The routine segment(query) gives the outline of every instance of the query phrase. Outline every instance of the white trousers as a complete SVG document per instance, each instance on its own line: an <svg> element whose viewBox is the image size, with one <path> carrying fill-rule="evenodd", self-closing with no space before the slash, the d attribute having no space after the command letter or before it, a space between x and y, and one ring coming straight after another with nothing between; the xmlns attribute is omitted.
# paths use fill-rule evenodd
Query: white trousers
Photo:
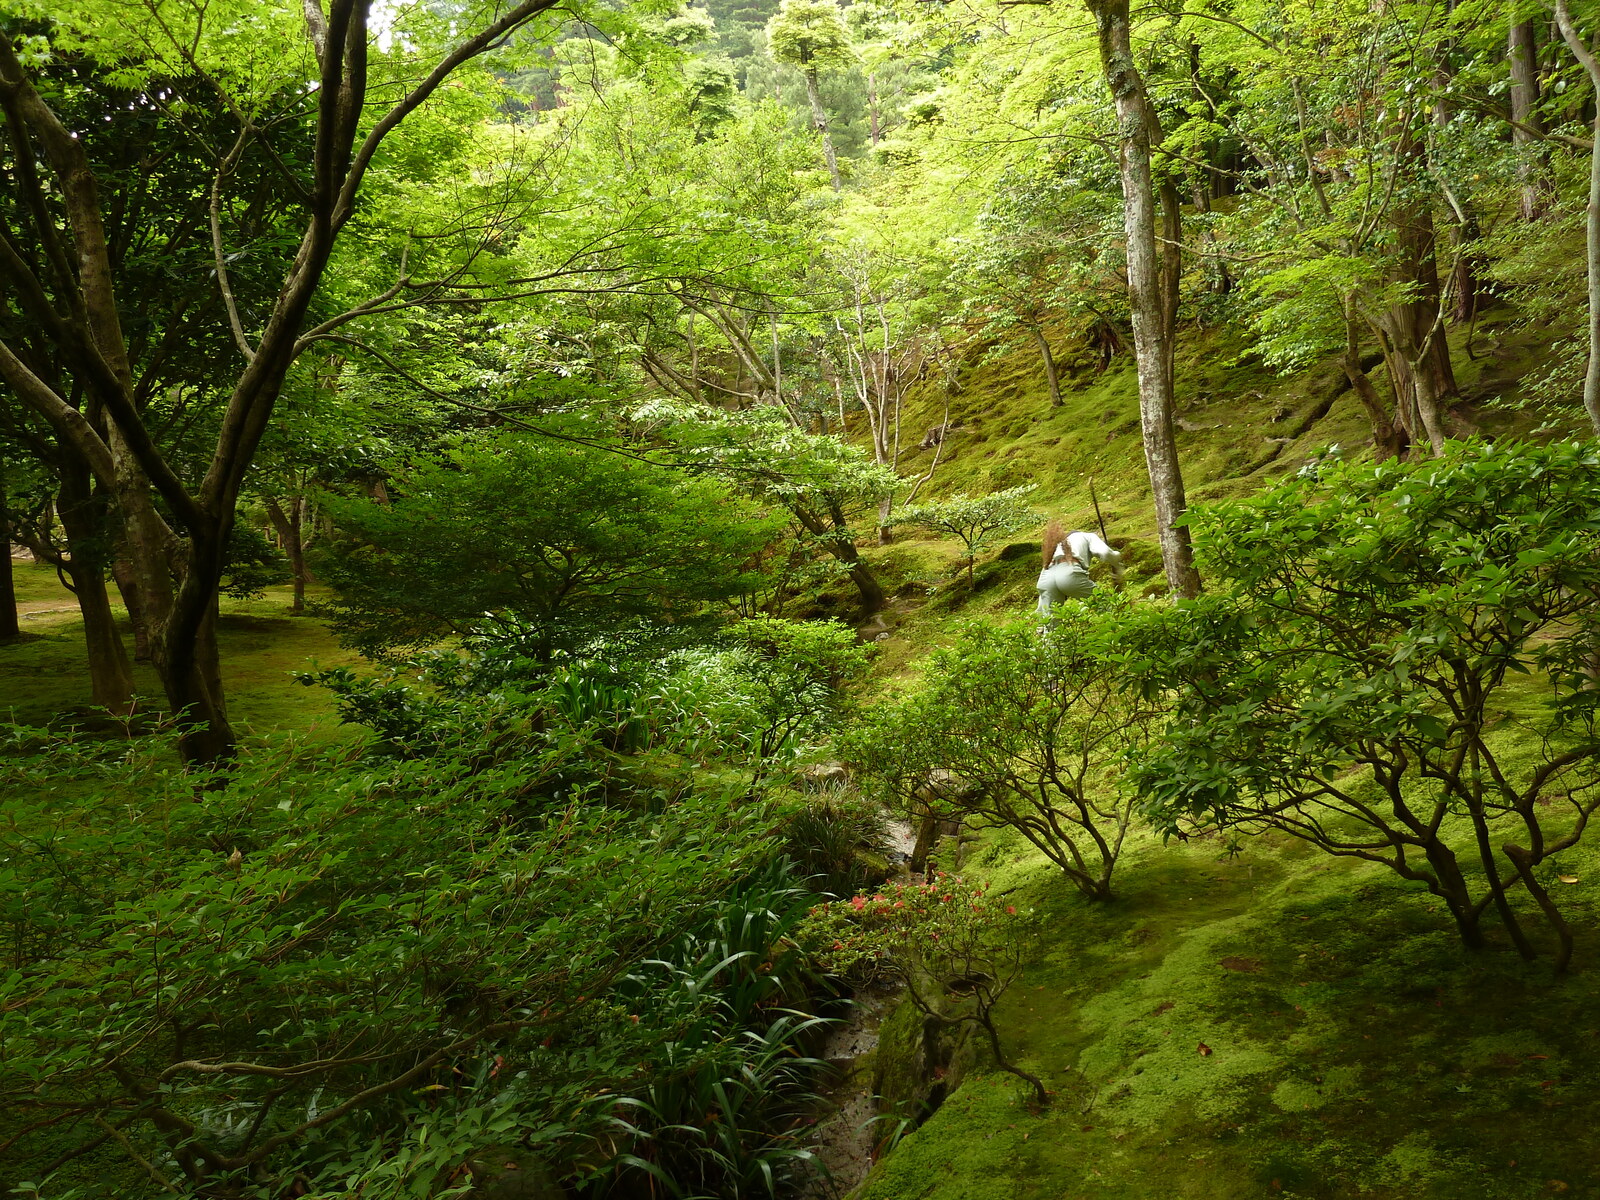
<svg viewBox="0 0 1600 1200"><path fill-rule="evenodd" d="M1066 599L1080 599L1088 595L1094 586L1085 568L1081 564L1059 561L1040 573L1036 586L1039 592L1038 612L1041 617L1048 617L1053 606Z"/></svg>

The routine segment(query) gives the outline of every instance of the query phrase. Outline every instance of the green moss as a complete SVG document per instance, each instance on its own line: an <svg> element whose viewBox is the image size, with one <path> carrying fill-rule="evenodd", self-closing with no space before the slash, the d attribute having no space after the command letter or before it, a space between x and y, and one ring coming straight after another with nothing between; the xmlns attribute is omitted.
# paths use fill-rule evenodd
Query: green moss
<svg viewBox="0 0 1600 1200"><path fill-rule="evenodd" d="M1146 835L1134 837L1118 874L1119 899L1091 905L1013 835L995 833L966 857L965 868L1032 911L1038 934L1035 958L1002 1007L1002 1034L1021 1065L1045 1077L1056 1094L1050 1110L1034 1116L1015 1081L982 1062L938 1112L881 1164L859 1193L860 1200L966 1200L970 1197L1232 1197L1254 1195L1512 1200L1543 1194L1552 1179L1583 1195L1600 1189L1600 1171L1585 1147L1600 1112L1600 985L1590 972L1554 979L1546 963L1525 964L1501 944L1475 955L1461 948L1442 909L1418 888L1373 865L1327 858L1285 837L1254 839L1240 858L1227 858L1214 838L1165 847ZM1600 852L1579 849L1567 865L1581 879L1560 896L1591 953L1599 915L1583 889L1600 877Z"/></svg>
<svg viewBox="0 0 1600 1200"><path fill-rule="evenodd" d="M219 637L231 719L244 734L295 730L319 739L343 739L356 732L338 724L331 692L297 685L288 674L314 660L325 666L356 664L359 657L341 648L326 627L313 617L290 617L288 588L270 588L260 599L222 599ZM45 724L64 713L83 712L91 702L81 623L72 594L61 585L52 569L18 562L15 573L24 637L0 651L0 717L24 723ZM136 691L158 706L163 691L155 674L147 664L133 664ZM131 654L132 636L119 605L113 611L123 623L126 644Z"/></svg>

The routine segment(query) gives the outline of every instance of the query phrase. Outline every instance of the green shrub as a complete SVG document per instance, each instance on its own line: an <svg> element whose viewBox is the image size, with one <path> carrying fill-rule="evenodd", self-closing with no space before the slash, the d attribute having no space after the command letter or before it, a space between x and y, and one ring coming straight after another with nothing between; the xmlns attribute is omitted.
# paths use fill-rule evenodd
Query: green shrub
<svg viewBox="0 0 1600 1200"><path fill-rule="evenodd" d="M1192 822L1284 831L1328 853L1379 862L1440 898L1468 946L1482 943L1481 918L1492 906L1520 952L1534 954L1510 896L1525 889L1556 938L1558 964L1566 964L1573 938L1540 874L1551 857L1576 844L1600 802L1600 696L1593 673L1600 628L1600 449L1594 444L1452 443L1439 460L1323 469L1246 499L1196 508L1191 517L1197 550L1212 593L1198 601L1145 612L1130 628L1124 661L1150 694L1176 700L1177 713L1164 740L1147 750L1137 771L1149 814L1170 833Z"/></svg>

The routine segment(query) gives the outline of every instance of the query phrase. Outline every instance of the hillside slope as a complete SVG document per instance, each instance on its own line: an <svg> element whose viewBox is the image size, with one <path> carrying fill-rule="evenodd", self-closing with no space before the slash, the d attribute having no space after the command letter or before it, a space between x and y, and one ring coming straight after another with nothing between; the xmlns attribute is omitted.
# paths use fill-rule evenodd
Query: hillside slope
<svg viewBox="0 0 1600 1200"><path fill-rule="evenodd" d="M1038 486L1030 501L1044 516L1059 518L1066 528L1097 529L1091 484L1108 537L1126 555L1129 585L1139 595L1165 591L1140 433L1136 376L1130 355L1116 356L1102 372L1094 351L1058 329L1053 336L1064 402L1053 409L1039 356L1029 346L969 355L952 388L927 380L909 391L902 418L900 475L913 481L933 469L919 501L959 492L978 495L1027 483ZM1370 455L1370 427L1365 413L1335 362L1280 376L1263 365L1237 329L1185 327L1177 354L1178 444L1190 504L1243 494L1299 469L1320 450L1336 444L1346 459ZM1020 616L1033 608L1038 533L1020 530L1008 545L980 556L973 588L960 577L960 546L901 526L892 546L862 549L895 600L872 630L885 630L879 674L894 675L943 638L951 618ZM1547 359L1552 337L1517 325L1503 306L1451 336L1463 399L1450 416L1457 435L1497 437L1539 430L1541 436L1584 435L1581 411L1550 417L1517 407L1521 378ZM852 616L855 595L843 584L827 591L803 615ZM920 447L927 431L948 424L943 446ZM1373 378L1383 388L1381 366Z"/></svg>
<svg viewBox="0 0 1600 1200"><path fill-rule="evenodd" d="M1099 906L1082 899L1038 853L1016 837L989 831L963 868L1033 911L1035 956L1004 1004L1001 1027L1019 1061L1057 1091L1050 1109L1034 1114L1018 1084L969 1050L967 1071L930 1118L886 1155L855 1195L859 1200L984 1200L1090 1198L1358 1197L1518 1200L1550 1194L1600 1195L1600 1171L1588 1146L1600 1101L1600 851L1579 846L1549 872L1583 943L1574 973L1553 978L1547 960L1526 965L1503 943L1473 954L1461 949L1442 910L1420 889L1376 867L1324 857L1285 837L1246 838L1240 855L1215 838L1165 846L1144 834L1119 866L1119 899ZM1051 410L1041 368L1025 353L970 367L948 404L953 431L928 492L977 492L1035 482L1037 507L1072 526L1093 528L1092 476L1110 536L1127 551L1140 590L1162 591L1129 363L1096 375L1085 357L1075 365L1060 408ZM1241 494L1298 469L1316 449L1338 442L1348 457L1366 453L1366 417L1334 366L1280 378L1240 355L1240 340L1221 329L1187 336L1178 373L1184 430L1179 436L1191 501ZM1026 532L982 560L972 589L957 575L958 547L913 535L869 552L895 593L879 662L878 687L888 693L914 676L917 660L970 620L1020 619L1032 609L1038 538ZM1456 431L1494 437L1531 431L1533 415L1492 401L1517 399L1518 379L1547 352L1540 338L1488 322L1478 328L1475 360L1456 347L1465 400L1455 413ZM926 387L905 415L911 443L942 418L947 396ZM905 1074L904 1049L887 1039L879 1077ZM903 474L926 470L933 452L920 449L903 464ZM1582 432L1575 420L1540 433Z"/></svg>

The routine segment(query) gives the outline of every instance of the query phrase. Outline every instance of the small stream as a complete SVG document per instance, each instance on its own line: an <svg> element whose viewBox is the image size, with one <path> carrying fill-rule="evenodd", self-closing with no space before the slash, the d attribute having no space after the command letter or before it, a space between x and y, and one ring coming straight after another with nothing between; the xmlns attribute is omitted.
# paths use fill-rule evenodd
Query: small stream
<svg viewBox="0 0 1600 1200"><path fill-rule="evenodd" d="M848 1014L828 1036L817 1054L837 1073L838 1082L826 1095L830 1115L816 1126L813 1150L828 1171L802 1193L804 1200L826 1200L847 1195L863 1181L873 1165L876 1145L890 1132L879 1122L874 1091L874 1053L877 1049L881 1024L899 1002L899 988L878 987L856 994ZM891 862L904 873L917 837L910 821L890 821L887 845Z"/></svg>
<svg viewBox="0 0 1600 1200"><path fill-rule="evenodd" d="M817 1179L802 1194L805 1200L826 1200L847 1194L861 1183L873 1164L875 1146L888 1132L874 1119L877 1115L872 1054L877 1049L880 1025L898 1003L899 989L878 988L856 995L848 1017L829 1035L819 1053L839 1075L839 1082L826 1094L830 1115L815 1127L813 1148L828 1174Z"/></svg>

